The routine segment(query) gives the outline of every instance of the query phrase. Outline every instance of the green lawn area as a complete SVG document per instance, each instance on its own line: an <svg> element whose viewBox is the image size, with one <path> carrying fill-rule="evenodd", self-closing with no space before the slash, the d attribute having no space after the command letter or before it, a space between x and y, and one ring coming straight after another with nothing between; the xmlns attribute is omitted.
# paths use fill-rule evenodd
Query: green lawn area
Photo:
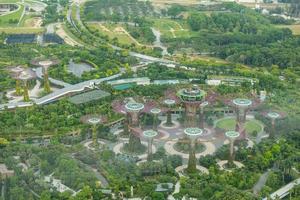
<svg viewBox="0 0 300 200"><path fill-rule="evenodd" d="M294 35L300 35L300 24L296 24L294 25L279 25L276 27L283 28L288 28L292 31Z"/></svg>
<svg viewBox="0 0 300 200"><path fill-rule="evenodd" d="M236 121L234 118L225 118L220 120L219 120L216 125L216 127L223 129L227 131L229 130L233 130L235 129ZM261 123L259 121L255 120L249 120L251 121L246 121L245 127L248 134L253 133L251 132L256 131L258 132L262 131L261 127Z"/></svg>
<svg viewBox="0 0 300 200"><path fill-rule="evenodd" d="M14 3L19 2L22 0L0 0L0 3Z"/></svg>
<svg viewBox="0 0 300 200"><path fill-rule="evenodd" d="M129 45L133 43L135 43L128 35L122 32L118 31L117 32L118 27L122 27L125 29L122 25L118 24L113 24L107 23L103 24L95 23L88 23L88 27L92 30L96 30L100 33L109 37L109 39L112 39L117 38L120 44L124 44Z"/></svg>
<svg viewBox="0 0 300 200"><path fill-rule="evenodd" d="M44 32L44 28L38 28L22 27L15 27L1 28L0 26L0 33L13 34L33 34L40 33Z"/></svg>
<svg viewBox="0 0 300 200"><path fill-rule="evenodd" d="M13 12L9 14L1 16L0 17L0 27L15 26L17 25L22 15L24 9L24 5L20 4L18 4L19 8ZM5 3L4 1L2 2L0 0L0 3ZM11 0L9 3L13 3Z"/></svg>
<svg viewBox="0 0 300 200"><path fill-rule="evenodd" d="M187 24L179 20L165 19L160 19L150 18L150 20L152 20L154 24L154 28L158 29L162 34L163 37L169 38L186 37L190 37L194 34L189 28Z"/></svg>

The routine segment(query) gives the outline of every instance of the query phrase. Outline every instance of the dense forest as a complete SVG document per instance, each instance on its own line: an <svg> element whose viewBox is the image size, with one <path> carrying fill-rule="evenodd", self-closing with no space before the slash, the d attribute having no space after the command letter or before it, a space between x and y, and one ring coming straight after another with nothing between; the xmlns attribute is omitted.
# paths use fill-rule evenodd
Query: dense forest
<svg viewBox="0 0 300 200"><path fill-rule="evenodd" d="M282 29L276 28L272 25L270 20L256 12L242 7L235 7L237 6L231 8L230 12L218 13L213 13L209 15L199 12L194 12L187 18L187 22L192 30L197 32L197 34L190 38L165 38L165 41L170 45L169 49L172 51L179 48L186 48L190 47L201 53L208 53L229 61L238 62L249 65L265 67L269 67L273 65L277 65L281 68L296 67L300 65L300 48L299 50L300 38L297 36L293 36L291 30L287 29Z"/></svg>

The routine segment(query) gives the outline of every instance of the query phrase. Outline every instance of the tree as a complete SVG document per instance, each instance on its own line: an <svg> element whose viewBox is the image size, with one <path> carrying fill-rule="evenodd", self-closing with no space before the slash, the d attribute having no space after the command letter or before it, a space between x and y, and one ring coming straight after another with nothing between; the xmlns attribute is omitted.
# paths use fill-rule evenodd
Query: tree
<svg viewBox="0 0 300 200"><path fill-rule="evenodd" d="M256 199L251 193L243 191L237 189L232 187L227 187L229 188L225 188L222 192L216 192L212 199L215 200L254 200Z"/></svg>
<svg viewBox="0 0 300 200"><path fill-rule="evenodd" d="M51 195L49 191L43 191L40 198L42 200L51 200Z"/></svg>
<svg viewBox="0 0 300 200"><path fill-rule="evenodd" d="M173 5L168 9L167 14L173 18L174 20L183 10L184 12L184 8L182 6L178 5Z"/></svg>
<svg viewBox="0 0 300 200"><path fill-rule="evenodd" d="M75 200L92 200L93 198L92 193L92 189L88 186L84 186L82 190L72 199Z"/></svg>
<svg viewBox="0 0 300 200"><path fill-rule="evenodd" d="M153 192L151 196L152 199L159 200L165 200L164 194L162 193L157 192Z"/></svg>

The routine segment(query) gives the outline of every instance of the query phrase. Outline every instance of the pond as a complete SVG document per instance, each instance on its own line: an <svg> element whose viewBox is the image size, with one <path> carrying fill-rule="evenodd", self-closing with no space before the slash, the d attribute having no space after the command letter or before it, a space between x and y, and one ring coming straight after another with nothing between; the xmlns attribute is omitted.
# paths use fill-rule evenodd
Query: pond
<svg viewBox="0 0 300 200"><path fill-rule="evenodd" d="M80 63L75 63L71 60L69 63L68 68L68 70L76 76L79 77L81 77L84 72L88 72L93 70L94 69L90 64L82 62Z"/></svg>

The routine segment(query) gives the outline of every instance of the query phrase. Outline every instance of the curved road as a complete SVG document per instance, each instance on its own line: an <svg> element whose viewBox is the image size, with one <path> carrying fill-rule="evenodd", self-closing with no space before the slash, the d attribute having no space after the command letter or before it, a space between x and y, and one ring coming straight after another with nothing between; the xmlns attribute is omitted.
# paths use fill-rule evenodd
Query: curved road
<svg viewBox="0 0 300 200"><path fill-rule="evenodd" d="M178 64L175 62L170 60L154 57L142 54L136 52L130 51L129 54L130 56L135 57L141 59L145 61L156 62L158 62L166 64ZM79 25L85 29L85 27L81 20L80 11L80 5L82 2L78 1L80 2L72 2L76 4L76 20L77 20ZM72 7L73 3L71 6L69 6L67 17L68 22L77 30L78 30L78 28L74 22L74 19L72 19ZM111 44L107 44L109 45L115 50L125 50L117 46Z"/></svg>

